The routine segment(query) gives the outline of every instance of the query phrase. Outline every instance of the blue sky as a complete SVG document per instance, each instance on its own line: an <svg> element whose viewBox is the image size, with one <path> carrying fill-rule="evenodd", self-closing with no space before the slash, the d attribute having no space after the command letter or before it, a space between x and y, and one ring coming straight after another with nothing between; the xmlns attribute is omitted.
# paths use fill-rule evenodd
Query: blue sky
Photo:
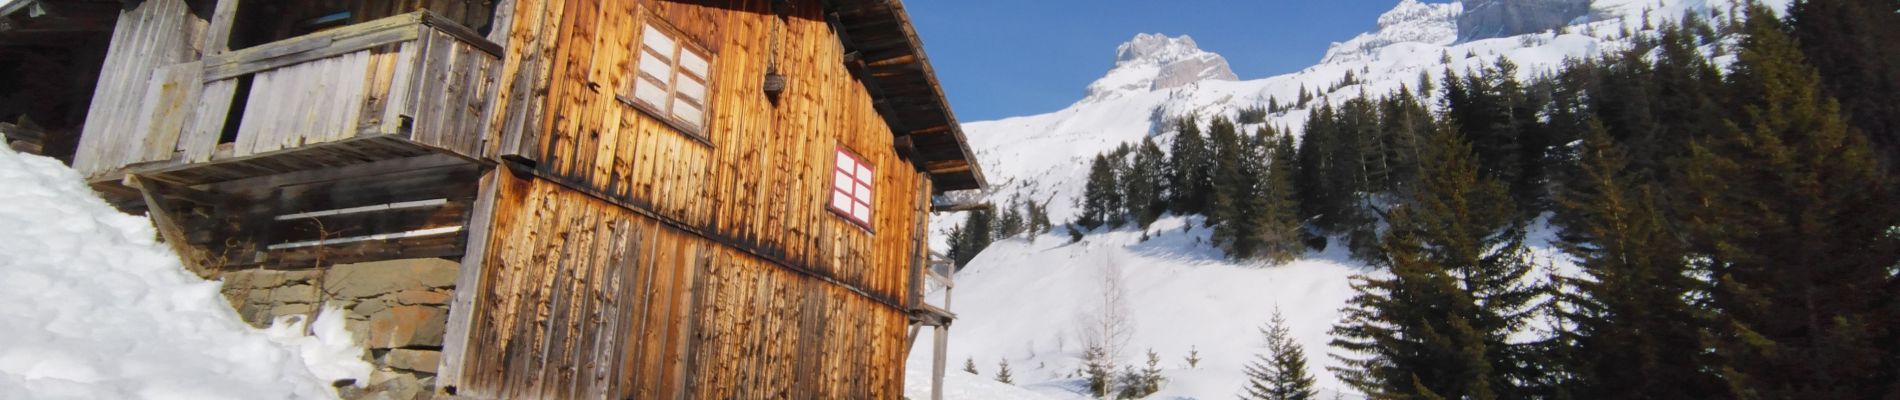
<svg viewBox="0 0 1900 400"><path fill-rule="evenodd" d="M910 0L905 3L959 120L967 122L1044 113L1061 109L1081 98L1085 87L1112 67L1115 47L1143 31L1192 36L1202 49L1224 55L1241 79L1255 79L1296 71L1317 62L1331 42L1343 41L1372 27L1377 17L1397 4L1399 0L1353 0L1331 1L1297 0L1173 0Z"/></svg>

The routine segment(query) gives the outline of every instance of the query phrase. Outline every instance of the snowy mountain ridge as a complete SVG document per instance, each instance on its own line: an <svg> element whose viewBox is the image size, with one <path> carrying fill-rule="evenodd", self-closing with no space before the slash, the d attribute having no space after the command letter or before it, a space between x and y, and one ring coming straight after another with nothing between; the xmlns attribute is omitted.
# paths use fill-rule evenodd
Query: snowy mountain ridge
<svg viewBox="0 0 1900 400"><path fill-rule="evenodd" d="M1208 232L1195 217L1168 216L1145 232L1129 227L1095 231L1073 244L1058 226L1052 234L999 240L960 272L952 310L961 316L951 333L951 365L973 360L983 378L993 376L999 360L1011 363L1017 386L1054 398L1081 398L1079 318L1101 311L1087 300L1102 293L1101 282L1113 270L1126 291L1135 334L1119 362L1140 367L1149 348L1159 354L1169 382L1156 398L1187 399L1233 398L1246 378L1241 369L1259 349L1258 329L1276 307L1284 311L1323 391L1353 396L1326 368L1337 367L1327 333L1351 293L1350 277L1372 271L1333 248L1278 266L1228 260L1208 244ZM1163 85L1157 78L1165 67L1186 60L1221 60L1218 54L1199 48L1188 38L1145 33L1116 48L1117 64L1088 88L1086 96L1067 108L1050 113L964 123L964 129L993 187L984 197L1001 207L1016 199L1046 203L1050 218L1058 224L1075 218L1090 159L1115 147L1151 138L1166 149L1174 134L1168 121L1185 115L1203 126L1215 116L1235 117L1242 108L1294 104L1303 91L1315 100L1268 116L1265 123L1240 126L1245 133L1266 125L1287 128L1297 136L1311 109L1361 96L1376 96L1416 88L1420 79L1440 80L1446 71L1468 71L1508 60L1517 65L1520 79L1555 71L1564 61L1627 48L1626 31L1641 34L1693 12L1714 20L1734 11L1731 0L1592 0L1587 16L1569 19L1567 25L1520 35L1461 40L1460 23L1470 4L1399 0L1368 31L1333 45L1312 67L1279 76L1242 80L1202 74ZM1546 226L1531 230L1533 251L1558 267L1568 264L1549 243L1554 231ZM943 234L964 219L956 214L941 214L932 219L933 245L944 249ZM912 351L910 369L928 368L928 351ZM1183 358L1196 350L1202 359L1197 366L1187 366ZM1784 9L1791 0L1771 0L1767 6ZM928 341L920 338L917 349L928 349Z"/></svg>
<svg viewBox="0 0 1900 400"><path fill-rule="evenodd" d="M1201 50L1190 36L1169 37L1164 35L1143 33L1117 47L1116 66L1107 74L1090 85L1084 102L1107 100L1134 93L1171 89L1206 80L1239 80L1222 56Z"/></svg>

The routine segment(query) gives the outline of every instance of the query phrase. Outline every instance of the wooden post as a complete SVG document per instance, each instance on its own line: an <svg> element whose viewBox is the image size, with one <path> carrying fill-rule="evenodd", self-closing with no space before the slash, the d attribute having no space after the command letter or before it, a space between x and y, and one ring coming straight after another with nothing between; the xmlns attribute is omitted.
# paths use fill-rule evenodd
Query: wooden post
<svg viewBox="0 0 1900 400"><path fill-rule="evenodd" d="M943 400L944 384L944 378L946 371L948 321L946 323L935 326L933 349L932 391L931 396L932 400Z"/></svg>
<svg viewBox="0 0 1900 400"><path fill-rule="evenodd" d="M126 175L122 181L124 185L138 189L142 195L147 207L147 213L157 229L161 237L179 256L186 269L202 278L210 278L212 274L205 265L206 258L202 252L188 244L181 226L173 219L157 183L141 178L136 175Z"/></svg>
<svg viewBox="0 0 1900 400"><path fill-rule="evenodd" d="M449 311L449 315L443 341L442 356L439 361L436 388L437 395L445 395L448 388L457 386L460 382L476 306L475 301L481 290L482 270L486 256L487 243L492 232L491 220L497 197L497 185L503 184L501 175L506 173L500 168L493 168L484 174L467 226L466 250L462 256Z"/></svg>
<svg viewBox="0 0 1900 400"><path fill-rule="evenodd" d="M229 52L229 42L240 0L218 0L207 29L201 49L202 54L207 56Z"/></svg>

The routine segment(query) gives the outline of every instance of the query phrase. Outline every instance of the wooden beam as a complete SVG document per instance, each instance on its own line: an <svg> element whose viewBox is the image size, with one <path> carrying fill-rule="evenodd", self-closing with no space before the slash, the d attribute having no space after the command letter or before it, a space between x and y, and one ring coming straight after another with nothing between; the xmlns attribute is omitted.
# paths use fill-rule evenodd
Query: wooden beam
<svg viewBox="0 0 1900 400"><path fill-rule="evenodd" d="M491 222L497 196L496 185L501 184L499 174L505 173L499 167L489 170L483 177L474 209L468 224L466 251L462 256L452 300L449 310L449 317L444 338L442 356L439 361L436 387L439 395L445 395L448 388L457 386L462 380L462 371L476 306L475 301L481 289L482 275L482 266L487 254L487 244L493 228Z"/></svg>
<svg viewBox="0 0 1900 400"><path fill-rule="evenodd" d="M122 182L127 186L137 188L141 193L147 206L147 213L157 229L161 237L179 256L187 270L203 278L211 278L214 271L209 271L205 263L206 258L203 252L188 244L181 225L174 219L164 199L163 189L158 183L142 179L137 175L127 175Z"/></svg>
<svg viewBox="0 0 1900 400"><path fill-rule="evenodd" d="M931 388L931 400L943 400L944 380L946 369L948 325L934 327L933 356L933 364Z"/></svg>
<svg viewBox="0 0 1900 400"><path fill-rule="evenodd" d="M238 9L240 0L218 0L208 25L202 45L203 53L206 57L223 54L229 51L229 41Z"/></svg>
<svg viewBox="0 0 1900 400"><path fill-rule="evenodd" d="M949 204L933 204L931 208L931 212L953 212L983 210L990 210L994 209L994 205L987 203L953 203Z"/></svg>

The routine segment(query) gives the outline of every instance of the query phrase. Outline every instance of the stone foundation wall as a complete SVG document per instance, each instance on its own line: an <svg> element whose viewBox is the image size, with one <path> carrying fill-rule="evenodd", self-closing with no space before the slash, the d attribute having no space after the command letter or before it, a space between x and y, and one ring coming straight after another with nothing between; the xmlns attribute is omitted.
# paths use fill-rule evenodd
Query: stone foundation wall
<svg viewBox="0 0 1900 400"><path fill-rule="evenodd" d="M368 352L363 357L377 367L363 388L340 388L340 394L346 399L408 399L429 398L432 394L450 302L459 264L451 260L428 258L383 261L338 265L320 269L275 270L261 269L226 271L221 274L224 294L245 320L260 328L283 316L314 316L320 305L329 304L348 312L346 325L354 337Z"/></svg>

